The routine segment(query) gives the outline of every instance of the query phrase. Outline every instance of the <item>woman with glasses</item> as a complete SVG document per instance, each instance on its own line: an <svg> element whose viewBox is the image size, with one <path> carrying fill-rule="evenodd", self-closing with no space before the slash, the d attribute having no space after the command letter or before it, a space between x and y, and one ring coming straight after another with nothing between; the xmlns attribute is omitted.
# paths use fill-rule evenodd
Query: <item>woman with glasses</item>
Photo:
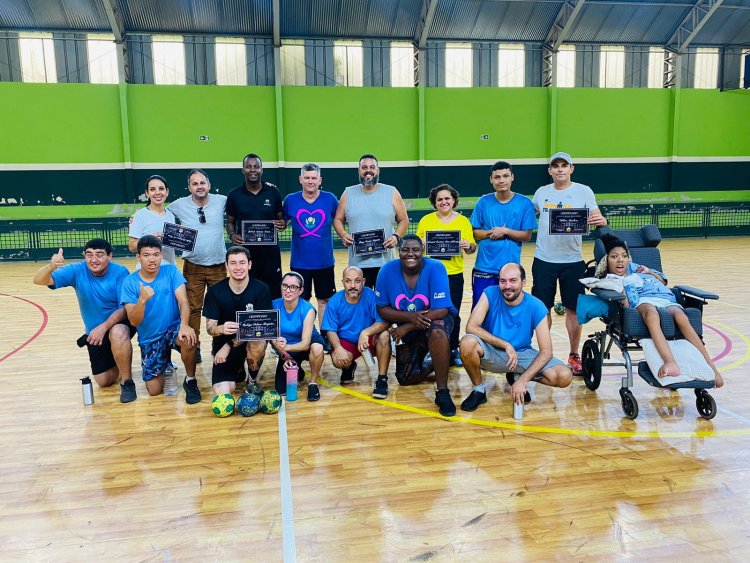
<svg viewBox="0 0 750 563"><path fill-rule="evenodd" d="M280 311L280 338L273 344L279 354L275 379L276 390L281 394L286 394L286 381L285 368L299 366L298 379L303 381L305 374L299 365L306 360L310 363L311 376L308 388L308 401L317 401L320 397L317 382L324 358L323 339L314 325L316 312L312 304L300 297L305 285L303 278L298 272L291 271L283 276L281 284L282 297L273 301L273 308Z"/></svg>
<svg viewBox="0 0 750 563"><path fill-rule="evenodd" d="M154 235L161 241L163 234L164 223L176 223L175 215L168 209L164 207L169 194L169 190L165 178L159 175L152 175L147 180L145 186L145 194L148 199L148 204L134 214L129 229L129 248L130 252L136 252L139 239L146 235ZM169 247L162 247L162 264L176 264L175 251Z"/></svg>

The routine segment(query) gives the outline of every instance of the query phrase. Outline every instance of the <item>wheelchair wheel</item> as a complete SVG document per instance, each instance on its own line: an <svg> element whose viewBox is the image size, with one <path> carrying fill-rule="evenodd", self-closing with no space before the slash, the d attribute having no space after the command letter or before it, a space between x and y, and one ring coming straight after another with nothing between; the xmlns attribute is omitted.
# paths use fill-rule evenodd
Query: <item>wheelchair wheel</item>
<svg viewBox="0 0 750 563"><path fill-rule="evenodd" d="M707 420L714 418L717 412L716 404L714 398L704 389L696 390L696 406L700 416Z"/></svg>
<svg viewBox="0 0 750 563"><path fill-rule="evenodd" d="M602 367L603 360L602 355L596 342L594 339L589 339L584 344L582 350L582 358L583 376L584 382L587 388L593 391L597 390L601 383Z"/></svg>
<svg viewBox="0 0 750 563"><path fill-rule="evenodd" d="M638 415L639 411L638 404L634 396L630 390L626 388L621 388L620 393L622 404L623 411L626 417L632 420L636 419Z"/></svg>

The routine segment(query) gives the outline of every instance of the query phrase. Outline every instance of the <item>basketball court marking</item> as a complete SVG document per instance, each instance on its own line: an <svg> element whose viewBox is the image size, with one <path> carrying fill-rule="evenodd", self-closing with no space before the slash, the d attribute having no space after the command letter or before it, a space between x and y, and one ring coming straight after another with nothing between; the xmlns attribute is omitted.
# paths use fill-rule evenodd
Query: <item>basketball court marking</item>
<svg viewBox="0 0 750 563"><path fill-rule="evenodd" d="M35 302L21 297L4 293L0 293L0 296L5 296L30 304L37 308L42 313L42 321L41 325L34 334L15 349L0 358L0 362L2 362L8 358L21 350L39 337L46 327L48 323L48 314L44 308Z"/></svg>
<svg viewBox="0 0 750 563"><path fill-rule="evenodd" d="M283 559L285 563L296 563L296 547L291 480L285 409L285 401L282 401L282 405L278 413L280 463L279 467L280 475L280 485L282 517L282 533Z"/></svg>

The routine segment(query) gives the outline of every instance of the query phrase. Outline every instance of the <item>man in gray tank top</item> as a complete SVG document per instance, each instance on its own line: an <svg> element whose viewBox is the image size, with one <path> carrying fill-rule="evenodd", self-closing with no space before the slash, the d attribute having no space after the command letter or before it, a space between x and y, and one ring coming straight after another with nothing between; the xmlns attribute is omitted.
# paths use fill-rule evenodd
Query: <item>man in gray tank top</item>
<svg viewBox="0 0 750 563"><path fill-rule="evenodd" d="M358 171L360 183L346 188L340 199L333 225L342 242L349 248L349 266L357 266L363 271L366 286L374 289L378 273L383 265L395 258L394 250L400 239L408 231L409 221L403 200L396 187L379 182L379 166L377 158L371 154L365 154L360 158ZM352 233L382 229L385 237L386 252L368 255L355 255L354 250ZM349 233L344 228L344 223L349 224Z"/></svg>

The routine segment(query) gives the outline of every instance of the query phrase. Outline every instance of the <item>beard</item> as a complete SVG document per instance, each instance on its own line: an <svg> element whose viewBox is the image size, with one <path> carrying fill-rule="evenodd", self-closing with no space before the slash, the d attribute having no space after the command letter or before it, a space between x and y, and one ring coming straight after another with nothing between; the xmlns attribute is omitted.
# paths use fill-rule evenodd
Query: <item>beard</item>
<svg viewBox="0 0 750 563"><path fill-rule="evenodd" d="M376 185L379 181L379 177L380 176L376 175L371 179L367 179L363 176L360 176L360 183L365 187L370 187Z"/></svg>

